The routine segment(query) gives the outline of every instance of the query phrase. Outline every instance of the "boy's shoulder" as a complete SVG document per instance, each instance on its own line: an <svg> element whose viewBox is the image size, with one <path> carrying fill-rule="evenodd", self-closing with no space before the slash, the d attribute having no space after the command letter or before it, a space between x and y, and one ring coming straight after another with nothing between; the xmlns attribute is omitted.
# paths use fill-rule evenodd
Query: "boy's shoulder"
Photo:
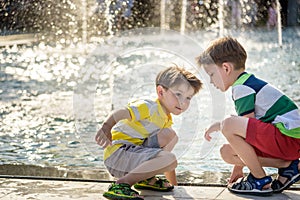
<svg viewBox="0 0 300 200"><path fill-rule="evenodd" d="M146 104L147 105L156 105L158 100L157 99L153 99L145 97L146 98L141 98L133 100L128 103L128 106L137 106Z"/></svg>
<svg viewBox="0 0 300 200"><path fill-rule="evenodd" d="M233 96L237 98L236 99L255 93L260 95L262 97L268 98L275 97L279 97L283 95L285 95L282 91L275 86L262 79L258 78L253 74L249 73L243 73L238 79L235 83L232 88Z"/></svg>
<svg viewBox="0 0 300 200"><path fill-rule="evenodd" d="M248 86L256 90L257 90L263 87L269 83L261 79L256 77L255 75L251 73L243 72L237 79L234 83L233 86L243 85Z"/></svg>

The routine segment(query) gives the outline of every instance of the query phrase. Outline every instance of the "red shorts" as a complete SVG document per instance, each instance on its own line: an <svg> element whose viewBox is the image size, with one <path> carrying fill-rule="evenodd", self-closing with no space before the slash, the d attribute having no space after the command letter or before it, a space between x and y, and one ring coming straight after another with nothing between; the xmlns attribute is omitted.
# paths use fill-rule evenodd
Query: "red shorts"
<svg viewBox="0 0 300 200"><path fill-rule="evenodd" d="M295 160L300 158L300 139L289 137L281 133L273 124L269 123L265 123L261 121L254 118L249 118L248 124L247 128L246 141L253 146L258 156L263 157L273 158L277 158L285 160Z"/></svg>

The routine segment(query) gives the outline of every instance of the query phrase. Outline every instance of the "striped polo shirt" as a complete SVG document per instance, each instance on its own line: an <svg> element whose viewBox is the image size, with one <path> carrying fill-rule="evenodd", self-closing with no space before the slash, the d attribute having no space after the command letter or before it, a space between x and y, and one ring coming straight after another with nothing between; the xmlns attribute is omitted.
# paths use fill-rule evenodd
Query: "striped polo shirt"
<svg viewBox="0 0 300 200"><path fill-rule="evenodd" d="M164 111L158 99L154 100L146 99L142 99L130 103L126 106L131 115L132 120L127 120L127 119L119 121L112 129L112 146L107 147L104 151L104 159L108 158L114 151L124 144L132 144L139 145L143 144L144 140L153 134L159 132L163 128L167 128L171 127L172 123L172 118L170 114L167 115Z"/></svg>
<svg viewBox="0 0 300 200"><path fill-rule="evenodd" d="M284 94L280 91L271 85L266 82L255 77L254 75L243 72L234 83L232 87L232 97L234 101L237 114L241 116L254 112L255 118L264 122L269 123L273 123L281 132L286 135L295 138L300 138L300 119L299 110L296 104Z"/></svg>

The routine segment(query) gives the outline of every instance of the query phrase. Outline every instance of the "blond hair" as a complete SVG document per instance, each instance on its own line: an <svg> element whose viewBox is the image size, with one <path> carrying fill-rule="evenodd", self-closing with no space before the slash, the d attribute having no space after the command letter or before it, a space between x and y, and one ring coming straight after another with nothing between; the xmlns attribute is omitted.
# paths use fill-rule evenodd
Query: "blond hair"
<svg viewBox="0 0 300 200"><path fill-rule="evenodd" d="M159 73L156 78L156 86L158 86L160 85L167 89L168 89L178 84L185 83L189 83L190 85L194 90L194 94L198 93L199 91L202 87L202 82L192 73L181 67L179 67L176 65L175 65L168 68L167 68Z"/></svg>

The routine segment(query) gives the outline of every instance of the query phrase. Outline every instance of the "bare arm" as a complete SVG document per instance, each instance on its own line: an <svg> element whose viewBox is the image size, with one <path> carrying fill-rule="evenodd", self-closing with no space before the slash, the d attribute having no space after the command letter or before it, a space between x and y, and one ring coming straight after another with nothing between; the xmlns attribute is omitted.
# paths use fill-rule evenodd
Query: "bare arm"
<svg viewBox="0 0 300 200"><path fill-rule="evenodd" d="M236 165L234 166L229 179L227 180L229 184L235 182L241 177L243 177L243 166L240 166Z"/></svg>
<svg viewBox="0 0 300 200"><path fill-rule="evenodd" d="M112 141L111 130L113 126L121 120L126 119L131 119L131 116L129 110L126 108L122 109L120 109L110 114L107 119L106 119L97 133L95 137L97 144L104 148L110 145L111 145Z"/></svg>
<svg viewBox="0 0 300 200"><path fill-rule="evenodd" d="M206 140L210 141L212 139L210 135L211 133L216 131L220 131L221 127L221 122L217 122L213 124L205 131L205 135L204 136Z"/></svg>
<svg viewBox="0 0 300 200"><path fill-rule="evenodd" d="M211 136L210 135L212 132L219 131L222 129L222 122L216 122L210 126L205 132L205 136L204 134L205 139L209 141L211 140ZM255 115L253 111L252 113L250 113L246 115L242 116L244 117L251 118L255 118Z"/></svg>

